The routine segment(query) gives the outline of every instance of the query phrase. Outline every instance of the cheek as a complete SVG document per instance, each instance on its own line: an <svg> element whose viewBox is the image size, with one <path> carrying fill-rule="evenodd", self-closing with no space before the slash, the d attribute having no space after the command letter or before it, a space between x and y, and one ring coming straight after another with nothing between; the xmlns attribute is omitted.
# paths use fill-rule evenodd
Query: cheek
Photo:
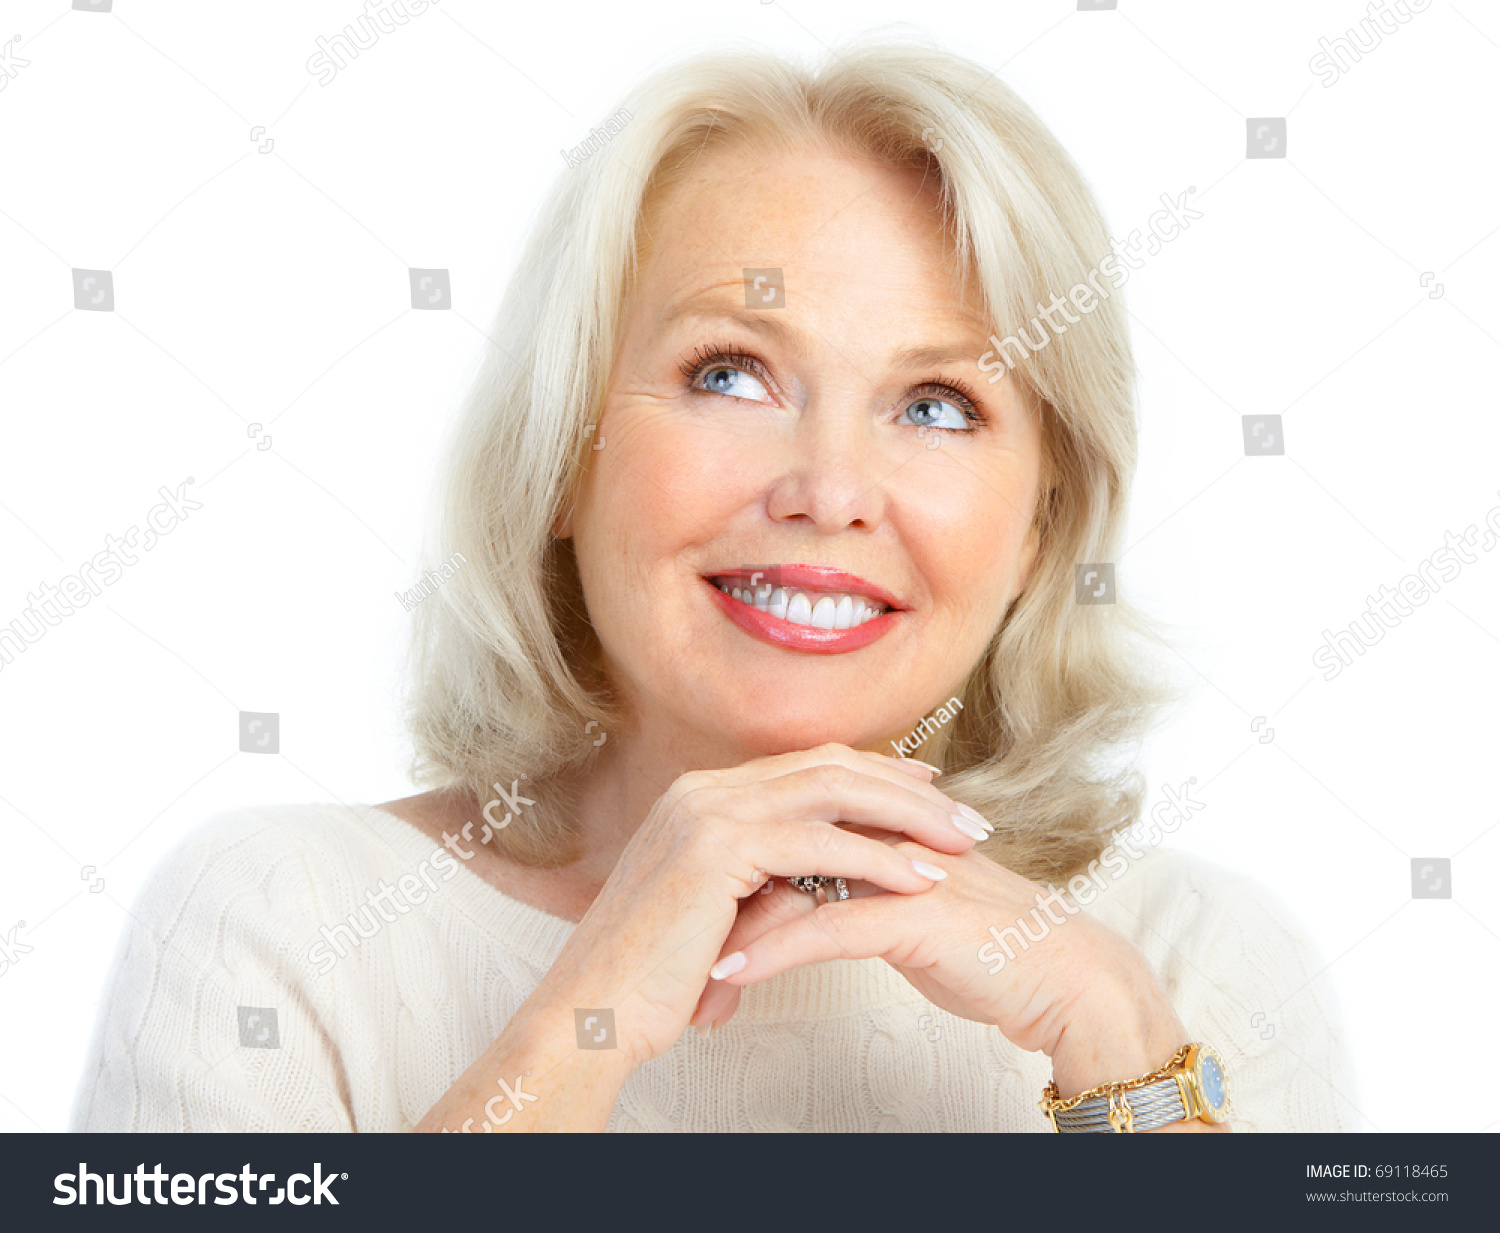
<svg viewBox="0 0 1500 1233"><path fill-rule="evenodd" d="M982 478L978 467L946 468L939 483L924 483L902 494L903 539L920 573L927 579L935 607L970 617L996 618L1013 597L1023 549L1032 516L1031 494L1035 491L1018 472L1001 471Z"/></svg>
<svg viewBox="0 0 1500 1233"><path fill-rule="evenodd" d="M606 571L622 574L627 582L643 582L657 570L672 567L675 554L721 535L726 517L742 506L748 442L742 435L685 423L679 418L644 408L619 407L606 415L605 447L595 453L575 527L580 563L587 559L591 568L585 575L586 584Z"/></svg>

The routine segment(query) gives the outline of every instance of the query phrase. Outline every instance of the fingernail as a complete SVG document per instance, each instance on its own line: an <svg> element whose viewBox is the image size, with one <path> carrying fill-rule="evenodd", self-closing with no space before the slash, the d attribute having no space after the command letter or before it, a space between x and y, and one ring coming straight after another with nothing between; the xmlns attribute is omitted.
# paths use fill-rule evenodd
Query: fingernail
<svg viewBox="0 0 1500 1233"><path fill-rule="evenodd" d="M948 876L944 870L925 862L912 859L911 863L914 870L921 876L930 880L936 881L944 879Z"/></svg>
<svg viewBox="0 0 1500 1233"><path fill-rule="evenodd" d="M908 765L912 765L923 768L931 772L936 776L942 773L941 769L937 767L919 760L908 757L899 757L895 760L897 765L903 766Z"/></svg>
<svg viewBox="0 0 1500 1233"><path fill-rule="evenodd" d="M747 956L742 952L734 952L714 965L709 974L712 979L721 980L744 969L748 962Z"/></svg>
<svg viewBox="0 0 1500 1233"><path fill-rule="evenodd" d="M706 1025L701 1023L695 1025L697 1031L701 1038L707 1039L710 1035L713 1025L713 1021L709 1021Z"/></svg>
<svg viewBox="0 0 1500 1233"><path fill-rule="evenodd" d="M984 829L987 834L993 834L995 829L981 814L965 804L954 802L956 809L967 819Z"/></svg>
<svg viewBox="0 0 1500 1233"><path fill-rule="evenodd" d="M989 832L982 827L965 817L955 812L950 815L950 820L956 829L975 841L981 841L989 837Z"/></svg>

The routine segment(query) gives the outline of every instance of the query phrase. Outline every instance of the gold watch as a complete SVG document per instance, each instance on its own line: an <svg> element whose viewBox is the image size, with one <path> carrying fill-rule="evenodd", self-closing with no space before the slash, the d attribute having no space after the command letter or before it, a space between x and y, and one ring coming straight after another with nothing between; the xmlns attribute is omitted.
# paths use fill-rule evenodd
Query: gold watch
<svg viewBox="0 0 1500 1233"><path fill-rule="evenodd" d="M1054 1080L1045 1087L1040 1105L1057 1132L1142 1132L1185 1120L1200 1119L1210 1123L1225 1123L1230 1117L1229 1086L1222 1058L1209 1044L1195 1043L1183 1045L1166 1065L1135 1080L1104 1084L1063 1100Z"/></svg>

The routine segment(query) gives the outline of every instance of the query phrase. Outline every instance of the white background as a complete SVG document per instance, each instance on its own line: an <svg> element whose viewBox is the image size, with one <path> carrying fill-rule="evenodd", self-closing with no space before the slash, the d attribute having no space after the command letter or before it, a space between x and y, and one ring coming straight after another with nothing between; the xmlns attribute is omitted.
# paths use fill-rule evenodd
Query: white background
<svg viewBox="0 0 1500 1233"><path fill-rule="evenodd" d="M1075 0L648 3L579 7L448 0L381 38L323 87L305 69L316 39L360 18L356 0L223 5L115 0L112 14L70 12L67 0L21 0L0 5L0 39L20 35L0 104L0 625L21 613L27 592L72 572L190 475L199 509L120 579L0 671L0 930L33 947L0 975L0 1130L63 1129L111 956L139 884L177 839L216 812L258 802L383 800L411 793L395 694L406 616L394 593L411 586L434 460L527 227L564 159L642 74L691 50L744 40L808 57L891 21L987 63L1034 105L1087 172L1120 238L1191 184L1204 216L1133 275L1127 288L1141 373L1142 456L1119 585L1176 629L1177 664L1196 691L1146 751L1153 795L1194 775L1206 804L1171 842L1257 876L1296 908L1331 966L1361 1076L1355 1101L1372 1129L1481 1130L1496 1112L1500 1074L1460 1050L1495 1042L1500 936L1495 698L1500 672L1500 550L1480 558L1331 682L1311 662L1324 630L1348 626L1380 583L1392 584L1499 503L1500 197L1496 190L1500 4L1439 2L1399 28L1328 88L1308 66L1319 45L1365 17L1365 0L1244 4L1121 0L1116 11L1077 13ZM450 269L453 311L412 311L407 267ZM238 753L237 711L280 713L280 755ZM1247 118L1288 116L1287 158L1246 160ZM74 310L72 267L113 271L115 312ZM1412 900L1411 858L1452 858L1453 899ZM1286 455L1245 457L1241 416L1282 414Z"/></svg>

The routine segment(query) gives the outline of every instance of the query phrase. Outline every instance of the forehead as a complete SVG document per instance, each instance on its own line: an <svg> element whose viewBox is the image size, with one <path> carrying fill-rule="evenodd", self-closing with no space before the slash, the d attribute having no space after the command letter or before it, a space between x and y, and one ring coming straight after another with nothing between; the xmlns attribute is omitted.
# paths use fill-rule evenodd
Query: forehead
<svg viewBox="0 0 1500 1233"><path fill-rule="evenodd" d="M935 167L898 167L817 140L775 147L738 138L705 150L643 212L637 288L676 300L714 288L737 295L746 270L784 269L789 293L860 283L873 295L885 283L896 296L920 295L982 325L976 279L963 278Z"/></svg>

